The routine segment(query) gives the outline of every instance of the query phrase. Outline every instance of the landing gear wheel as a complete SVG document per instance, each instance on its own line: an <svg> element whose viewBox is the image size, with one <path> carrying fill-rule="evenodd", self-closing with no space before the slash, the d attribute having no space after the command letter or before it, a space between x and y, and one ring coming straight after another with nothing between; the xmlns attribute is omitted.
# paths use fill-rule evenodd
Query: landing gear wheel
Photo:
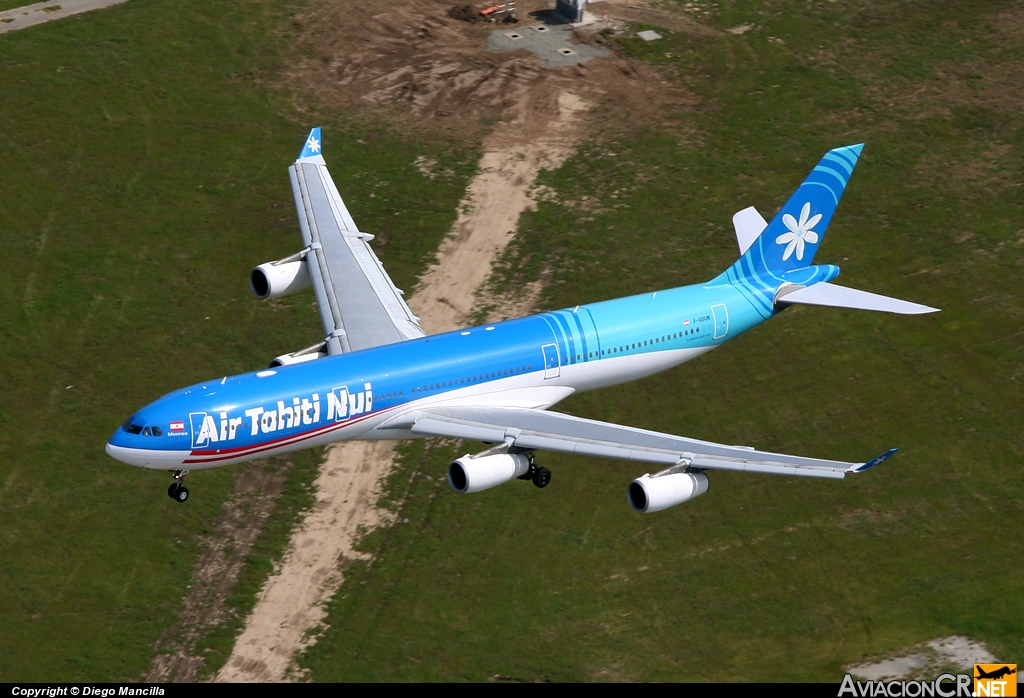
<svg viewBox="0 0 1024 698"><path fill-rule="evenodd" d="M188 499L189 491L184 485L184 479L188 474L189 470L175 470L171 472L174 478L174 482L168 488L167 493L169 497L179 502L184 502Z"/></svg>
<svg viewBox="0 0 1024 698"><path fill-rule="evenodd" d="M550 482L552 474L550 470L544 467L537 467L533 474L532 479L534 485L539 488L545 488Z"/></svg>

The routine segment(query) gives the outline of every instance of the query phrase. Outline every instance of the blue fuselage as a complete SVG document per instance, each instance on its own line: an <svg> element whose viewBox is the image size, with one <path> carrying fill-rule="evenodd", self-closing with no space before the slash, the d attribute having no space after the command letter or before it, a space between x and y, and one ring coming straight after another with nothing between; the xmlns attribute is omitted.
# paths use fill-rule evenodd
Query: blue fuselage
<svg viewBox="0 0 1024 698"><path fill-rule="evenodd" d="M111 438L106 449L115 458L134 465L171 470L213 467L341 440L406 438L409 433L388 428L389 420L422 406L444 404L504 405L546 409L572 393L635 380L689 360L755 326L769 316L749 292L719 278L709 284L674 288L426 337L289 366L210 380L166 395L134 414Z"/></svg>

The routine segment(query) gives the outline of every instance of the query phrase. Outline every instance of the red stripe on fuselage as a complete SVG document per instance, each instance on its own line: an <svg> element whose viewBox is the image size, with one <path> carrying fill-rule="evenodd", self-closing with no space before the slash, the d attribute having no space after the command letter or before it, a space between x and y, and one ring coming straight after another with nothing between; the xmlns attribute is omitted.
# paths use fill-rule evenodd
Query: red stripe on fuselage
<svg viewBox="0 0 1024 698"><path fill-rule="evenodd" d="M357 418L329 424L304 432L253 445L229 449L193 451L189 455L199 457L183 460L184 464L208 463L231 459L254 454L291 444L310 439L323 433L341 429L364 421L370 417L385 414L400 407L405 407L407 403L376 412L372 412Z"/></svg>

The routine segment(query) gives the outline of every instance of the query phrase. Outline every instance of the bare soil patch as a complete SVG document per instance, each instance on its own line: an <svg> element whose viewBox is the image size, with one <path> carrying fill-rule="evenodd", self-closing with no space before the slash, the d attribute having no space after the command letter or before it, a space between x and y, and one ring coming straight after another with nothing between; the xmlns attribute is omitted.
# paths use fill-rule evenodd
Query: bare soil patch
<svg viewBox="0 0 1024 698"><path fill-rule="evenodd" d="M544 91L551 95L567 89L593 105L618 111L623 124L641 124L674 105L684 107L693 103L693 97L643 64L617 54L576 66L551 69L542 68L539 57L524 50L497 53L486 50L488 36L495 30L506 31L508 26L460 21L450 17L451 0L412 0L397 11L393 4L379 0L333 3L324 0L314 3L296 24L300 31L298 55L306 56L281 76L284 87L313 95L323 107L387 119L392 126L410 132L478 141L493 130L495 122L515 122L528 129L534 122L530 108L544 109L549 102L537 96ZM529 13L542 9L542 2L527 0L518 4L520 18L531 20ZM604 42L600 35L586 30L575 37L582 42ZM689 28L701 26L691 20L676 17Z"/></svg>

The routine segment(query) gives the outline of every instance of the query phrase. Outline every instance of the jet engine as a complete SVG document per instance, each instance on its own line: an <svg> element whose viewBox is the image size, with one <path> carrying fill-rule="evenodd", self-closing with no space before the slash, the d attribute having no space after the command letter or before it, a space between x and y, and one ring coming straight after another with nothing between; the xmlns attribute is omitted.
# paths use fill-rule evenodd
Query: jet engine
<svg viewBox="0 0 1024 698"><path fill-rule="evenodd" d="M468 454L452 462L448 468L448 480L451 487L458 493L472 493L487 489L530 473L530 458L523 454L510 454L506 453L479 457L473 457Z"/></svg>
<svg viewBox="0 0 1024 698"><path fill-rule="evenodd" d="M683 472L673 473L652 477L646 474L630 483L627 493L628 500L633 509L642 513L656 512L687 501L707 492L709 484L707 474Z"/></svg>
<svg viewBox="0 0 1024 698"><path fill-rule="evenodd" d="M282 355L275 358L270 362L269 367L274 368L296 364L323 358L327 356L327 347L325 341L289 354Z"/></svg>
<svg viewBox="0 0 1024 698"><path fill-rule="evenodd" d="M265 300L274 299L294 293L311 285L311 281L306 263L301 254L295 254L283 259L262 264L253 269L250 275L250 288L258 298Z"/></svg>

